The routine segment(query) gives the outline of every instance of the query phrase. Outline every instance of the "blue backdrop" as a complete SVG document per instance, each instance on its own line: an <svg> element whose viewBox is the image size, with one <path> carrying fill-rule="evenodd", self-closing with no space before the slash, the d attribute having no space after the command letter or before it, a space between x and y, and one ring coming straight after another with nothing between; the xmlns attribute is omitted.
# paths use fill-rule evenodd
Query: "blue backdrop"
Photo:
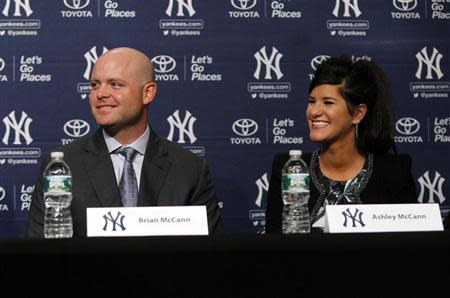
<svg viewBox="0 0 450 298"><path fill-rule="evenodd" d="M413 172L419 193L418 202L439 202L443 217L448 213L450 165L448 156L450 137L450 46L449 41L450 1L420 0L164 0L155 1L135 0L57 0L49 1L27 0L0 0L0 195L0 237L19 237L23 235L31 194L41 158L48 150L67 143L95 129L96 125L91 117L87 98L89 73L97 57L107 49L122 46L137 48L152 57L156 68L159 87L157 98L150 108L151 125L160 134L204 157L209 162L219 197L226 228L229 232L257 233L262 231L265 223L265 207L272 157L276 152L298 149L311 152L317 145L310 142L304 114L308 87L316 67L328 56L347 54L355 59L375 59L391 79L395 101L395 134L399 151L413 156Z"/></svg>

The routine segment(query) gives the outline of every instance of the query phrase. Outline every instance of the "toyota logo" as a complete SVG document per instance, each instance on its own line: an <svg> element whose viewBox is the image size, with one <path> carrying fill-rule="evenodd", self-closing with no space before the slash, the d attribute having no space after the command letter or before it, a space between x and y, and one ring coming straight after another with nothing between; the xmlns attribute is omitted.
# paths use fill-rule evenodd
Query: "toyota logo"
<svg viewBox="0 0 450 298"><path fill-rule="evenodd" d="M393 4L395 7L396 8L401 11L410 11L417 7L417 0L393 0Z"/></svg>
<svg viewBox="0 0 450 298"><path fill-rule="evenodd" d="M239 119L233 123L232 128L235 133L240 136L247 137L252 135L256 133L258 129L258 125L257 124L254 120L250 119Z"/></svg>
<svg viewBox="0 0 450 298"><path fill-rule="evenodd" d="M88 123L86 121L78 119L74 119L69 121L64 125L64 131L68 136L76 138L76 137L80 137L85 135L90 132L90 127Z"/></svg>
<svg viewBox="0 0 450 298"><path fill-rule="evenodd" d="M83 4L82 5L83 1L81 0L64 0L64 5L65 3L66 7L76 10L79 10L84 8L89 5L90 0L85 0L85 3Z"/></svg>
<svg viewBox="0 0 450 298"><path fill-rule="evenodd" d="M329 58L331 57L327 55L320 55L315 57L311 60L311 66L314 71L315 71L320 64Z"/></svg>
<svg viewBox="0 0 450 298"><path fill-rule="evenodd" d="M172 57L165 55L160 55L155 57L151 60L155 67L155 71L158 73L166 73L170 72L175 69L176 65L176 61Z"/></svg>
<svg viewBox="0 0 450 298"><path fill-rule="evenodd" d="M420 128L420 123L415 119L410 117L406 117L398 120L395 125L397 131L404 135L412 135L416 133Z"/></svg>
<svg viewBox="0 0 450 298"><path fill-rule="evenodd" d="M257 1L258 0L231 0L231 4L237 9L242 10L249 10L253 8L256 5Z"/></svg>
<svg viewBox="0 0 450 298"><path fill-rule="evenodd" d="M0 201L1 201L5 198L6 194L6 192L3 187L0 186Z"/></svg>

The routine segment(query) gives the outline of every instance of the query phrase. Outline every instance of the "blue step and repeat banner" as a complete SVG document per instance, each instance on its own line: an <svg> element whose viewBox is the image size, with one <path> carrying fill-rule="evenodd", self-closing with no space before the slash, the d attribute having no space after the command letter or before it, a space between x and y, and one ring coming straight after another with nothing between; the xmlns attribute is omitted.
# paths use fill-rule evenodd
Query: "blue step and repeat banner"
<svg viewBox="0 0 450 298"><path fill-rule="evenodd" d="M42 156L50 149L66 144L97 128L91 117L88 101L90 71L98 56L108 49L120 46L134 47L151 56L156 69L159 88L157 98L150 108L151 126L160 134L208 160L216 186L227 231L239 233L261 233L264 229L266 199L272 159L275 153L295 149L313 151L317 145L309 141L305 115L309 84L317 65L329 56L347 54L355 60L361 59L376 60L387 73L392 83L395 102L395 137L399 151L410 154L413 159L413 173L418 191L418 203L440 203L443 218L448 214L450 191L450 165L448 156L450 139L450 0L160 0L154 1L142 0L0 0L0 237L22 237L36 176Z"/></svg>

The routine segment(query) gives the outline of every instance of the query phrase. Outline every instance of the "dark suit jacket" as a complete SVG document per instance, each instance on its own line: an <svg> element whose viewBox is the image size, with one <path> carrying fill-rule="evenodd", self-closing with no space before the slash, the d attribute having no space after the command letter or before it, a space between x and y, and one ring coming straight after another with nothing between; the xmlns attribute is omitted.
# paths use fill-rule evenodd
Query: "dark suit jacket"
<svg viewBox="0 0 450 298"><path fill-rule="evenodd" d="M158 136L154 131L150 131L150 135L143 161L137 206L165 206L206 205L209 229L209 234L221 232L223 228L222 221L211 176L206 161L173 143ZM72 171L72 191L73 197L71 207L74 231L74 237L86 237L87 233L86 222L86 207L121 207L122 203L112 163L100 128L94 133L79 139L58 149L64 152L64 159ZM43 194L43 171L49 160L48 155L42 164L32 197L28 220L27 235L32 238L43 238L44 201Z"/></svg>
<svg viewBox="0 0 450 298"><path fill-rule="evenodd" d="M407 154L393 155L388 154L384 155L374 155L374 160L373 171L368 183L361 194L361 201L365 204L388 204L411 203L417 203L417 193L411 171L412 160ZM283 205L281 197L281 176L282 168L289 158L289 154L281 153L275 156L273 161L268 193L266 216L266 233L281 233L282 211ZM308 204L310 213L319 197L319 192L312 182L310 184L310 199ZM311 154L306 154L302 157L307 164L310 164Z"/></svg>

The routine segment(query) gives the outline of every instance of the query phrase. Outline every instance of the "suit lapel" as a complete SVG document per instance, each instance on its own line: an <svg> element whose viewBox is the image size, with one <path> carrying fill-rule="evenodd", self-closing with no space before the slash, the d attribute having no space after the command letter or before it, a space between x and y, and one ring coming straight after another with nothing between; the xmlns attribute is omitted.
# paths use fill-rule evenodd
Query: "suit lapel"
<svg viewBox="0 0 450 298"><path fill-rule="evenodd" d="M107 147L102 134L102 130L98 129L92 137L86 144L84 148L85 152L85 157L84 159L88 176L102 206L109 207L118 207L122 206L119 189L117 184L111 159L108 152Z"/></svg>
<svg viewBox="0 0 450 298"><path fill-rule="evenodd" d="M159 195L164 182L166 180L171 164L168 158L168 154L167 149L162 140L155 132L151 130L142 167L140 185L138 200L138 206L157 206L159 201Z"/></svg>

